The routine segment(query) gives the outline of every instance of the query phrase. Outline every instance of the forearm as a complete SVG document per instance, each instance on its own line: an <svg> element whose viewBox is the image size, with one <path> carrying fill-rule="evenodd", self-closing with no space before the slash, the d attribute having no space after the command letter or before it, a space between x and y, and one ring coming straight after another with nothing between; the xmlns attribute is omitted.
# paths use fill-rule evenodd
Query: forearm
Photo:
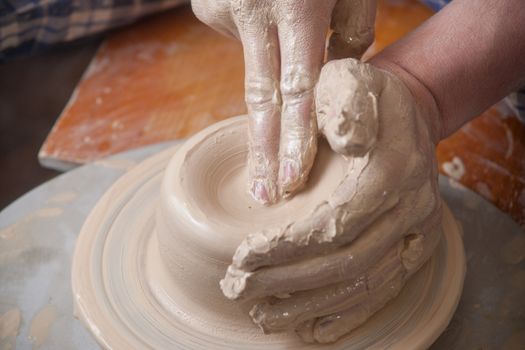
<svg viewBox="0 0 525 350"><path fill-rule="evenodd" d="M413 90L427 90L428 93L420 91L416 94L431 96L441 118L441 128L439 138L446 138L464 124L512 91L525 84L525 7L522 0L493 1L489 0L455 0L413 32L372 58L370 62L375 65L393 71L409 79L408 85Z"/></svg>

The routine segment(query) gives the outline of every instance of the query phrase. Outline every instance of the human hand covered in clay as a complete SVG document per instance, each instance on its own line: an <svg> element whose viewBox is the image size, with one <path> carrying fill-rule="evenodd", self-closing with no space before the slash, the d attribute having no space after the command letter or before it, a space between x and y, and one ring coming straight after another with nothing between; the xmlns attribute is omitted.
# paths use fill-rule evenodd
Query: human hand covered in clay
<svg viewBox="0 0 525 350"><path fill-rule="evenodd" d="M250 313L253 320L266 332L276 332L292 328L306 341L332 342L361 324L398 294L409 277L419 269L430 256L440 239L442 213L441 200L438 190L437 165L434 151L440 128L437 110L423 105L415 99L405 84L394 75L353 59L330 61L322 69L316 91L316 105L319 128L334 151L348 158L347 174L336 190L301 220L250 235L241 243L221 284L222 291L229 299L270 297L254 306Z"/></svg>
<svg viewBox="0 0 525 350"><path fill-rule="evenodd" d="M331 21L333 32L328 49L328 58L349 57L360 57L373 40L374 32L375 0L300 0L192 0L192 6L197 17L218 31L241 40L244 48L245 70L245 97L249 115L249 191L256 200L265 204L272 203L301 187L306 181L315 157L317 146L317 127L313 109L314 90L324 55L326 34Z"/></svg>

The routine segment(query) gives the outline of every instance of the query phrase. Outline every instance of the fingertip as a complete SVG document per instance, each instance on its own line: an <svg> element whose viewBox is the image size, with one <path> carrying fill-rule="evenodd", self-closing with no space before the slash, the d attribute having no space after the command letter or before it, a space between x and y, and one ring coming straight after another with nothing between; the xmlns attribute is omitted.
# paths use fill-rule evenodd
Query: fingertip
<svg viewBox="0 0 525 350"><path fill-rule="evenodd" d="M285 198L297 190L303 185L303 181L301 177L301 172L299 164L295 161L290 159L284 159L281 163L279 173L279 180L281 196Z"/></svg>
<svg viewBox="0 0 525 350"><path fill-rule="evenodd" d="M312 336L315 340L317 342L322 344L326 344L335 342L342 337L345 333L340 331L342 330L335 328L333 324L337 322L337 318L329 317L325 317L318 320L313 327Z"/></svg>
<svg viewBox="0 0 525 350"><path fill-rule="evenodd" d="M315 322L316 319L312 319L307 321L306 321L297 326L296 331L295 329L296 334L300 337L303 342L308 343L315 343L316 341L313 335L313 330Z"/></svg>
<svg viewBox="0 0 525 350"><path fill-rule="evenodd" d="M252 181L250 188L250 193L253 199L261 204L265 205L269 205L275 203L277 199L277 192L275 184L271 181L267 179L256 179Z"/></svg>
<svg viewBox="0 0 525 350"><path fill-rule="evenodd" d="M268 194L268 191L263 181L257 180L253 182L251 193L254 198L254 199L265 204L269 202L270 198Z"/></svg>
<svg viewBox="0 0 525 350"><path fill-rule="evenodd" d="M232 259L232 264L235 268L250 272L254 271L256 268L261 267L264 263L264 256L271 248L269 240L264 233L257 233L249 234L241 243L238 247Z"/></svg>
<svg viewBox="0 0 525 350"><path fill-rule="evenodd" d="M263 205L269 205L275 203L278 199L277 183L278 169L277 151L268 146L267 138L250 138L248 162L248 192L255 201Z"/></svg>
<svg viewBox="0 0 525 350"><path fill-rule="evenodd" d="M238 269L233 266L229 266L225 275L224 278L219 281L219 285L221 289L224 296L231 300L238 300L244 298L247 286L247 281L252 274Z"/></svg>
<svg viewBox="0 0 525 350"><path fill-rule="evenodd" d="M317 141L316 128L308 131L311 135L297 139L290 137L284 143L289 145L281 156L278 179L279 187L279 194L284 198L294 194L305 186L311 169L313 165L317 151Z"/></svg>

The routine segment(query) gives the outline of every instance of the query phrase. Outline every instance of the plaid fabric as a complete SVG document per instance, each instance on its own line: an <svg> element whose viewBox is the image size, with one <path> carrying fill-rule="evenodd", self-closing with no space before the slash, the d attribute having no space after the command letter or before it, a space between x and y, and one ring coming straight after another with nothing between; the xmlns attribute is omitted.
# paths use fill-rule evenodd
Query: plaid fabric
<svg viewBox="0 0 525 350"><path fill-rule="evenodd" d="M0 62L8 57L32 53L42 48L56 43L69 41L129 23L145 15L170 8L190 0L0 0Z"/></svg>
<svg viewBox="0 0 525 350"><path fill-rule="evenodd" d="M420 0L420 2L424 3L435 11L439 11L441 9L451 1L452 0Z"/></svg>

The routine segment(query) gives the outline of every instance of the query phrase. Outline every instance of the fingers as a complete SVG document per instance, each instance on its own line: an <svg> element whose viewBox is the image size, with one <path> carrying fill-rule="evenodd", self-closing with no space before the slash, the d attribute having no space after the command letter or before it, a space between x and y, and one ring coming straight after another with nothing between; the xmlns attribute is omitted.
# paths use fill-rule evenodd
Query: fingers
<svg viewBox="0 0 525 350"><path fill-rule="evenodd" d="M336 312L340 309L357 302L366 296L366 281L362 278L348 283L339 284L310 291L300 292L293 294L289 299L280 299L273 303L265 302L255 305L250 312L253 322L259 326L266 333L273 333L287 330L296 325L317 317Z"/></svg>
<svg viewBox="0 0 525 350"><path fill-rule="evenodd" d="M397 296L408 278L428 260L441 238L441 215L437 214L430 217L420 227L421 233L411 233L392 246L382 258L364 273L361 277L344 282L313 290L295 293L291 297L284 299L275 299L255 305L250 312L253 321L267 333L283 331L295 326L299 335L306 341L316 341L322 343L332 342L359 326L391 300Z"/></svg>
<svg viewBox="0 0 525 350"><path fill-rule="evenodd" d="M355 159L349 170L349 174L337 188L327 202L323 202L308 216L281 229L272 229L249 235L241 244L234 255L232 263L233 267L241 270L252 271L260 267L284 264L315 256L333 251L342 245L347 244L360 234L362 230L384 213L394 207L399 202L399 194L395 188L391 190L388 185L389 178L382 178L398 175L395 171L391 170L387 161L381 162L372 159L368 165L365 159ZM391 157L392 164L396 163L397 159Z"/></svg>
<svg viewBox="0 0 525 350"><path fill-rule="evenodd" d="M276 26L260 15L257 20L248 13L242 13L235 18L243 44L245 64L245 98L249 115L249 126L248 130L249 144L248 166L249 170L249 191L255 200L263 204L269 204L275 202L278 194L277 181L279 164L278 159L280 128L280 98L278 85L279 79L279 52Z"/></svg>
<svg viewBox="0 0 525 350"><path fill-rule="evenodd" d="M266 302L255 305L250 312L253 321L267 333L283 331L300 324L302 328L305 321L339 312L343 310L352 309L357 313L353 316L355 321L360 321L369 317L368 310L362 307L374 302L384 301L382 295L375 296L374 290L388 290L390 294L398 295L404 271L399 256L399 251L402 246L401 242L388 249L390 250L375 266L360 277L344 282L313 290L293 294L290 298L278 300L272 303ZM315 336L315 330L318 326L316 321L312 330ZM359 310L359 306L364 310Z"/></svg>
<svg viewBox="0 0 525 350"><path fill-rule="evenodd" d="M430 257L442 236L441 212L435 214L429 220L423 228L424 234L413 234L406 236L398 253L404 272L401 280L392 279L388 280L381 279L381 271L371 272L368 287L368 296L365 301L342 311L327 316L321 317L314 321L307 321L312 324L309 328L302 328L298 333L301 338L311 342L328 343L333 342L358 327L387 304L391 300L397 296L405 283Z"/></svg>
<svg viewBox="0 0 525 350"><path fill-rule="evenodd" d="M409 223L404 219L400 219L397 211L391 211L380 219L350 245L343 247L328 255L318 254L314 257L289 264L280 266L263 268L251 272L247 272L236 268L232 265L228 269L225 277L221 282L222 291L229 299L252 298L317 288L357 277L363 273L365 269L384 255L390 246L399 239L400 235L405 232Z"/></svg>
<svg viewBox="0 0 525 350"><path fill-rule="evenodd" d="M281 118L280 160L279 181L281 195L285 197L302 187L306 181L314 160L317 148L317 129L314 111L314 89L323 60L326 34L328 29L331 10L330 0L322 3L312 1L301 2L301 9L296 8L296 2L282 2L281 16L278 20L278 28L281 57L281 80L280 87L283 103Z"/></svg>
<svg viewBox="0 0 525 350"><path fill-rule="evenodd" d="M328 60L351 57L359 59L366 50L372 43L374 39L374 29L376 9L376 0L339 0L333 10L331 27L333 32L330 38L328 49Z"/></svg>
<svg viewBox="0 0 525 350"><path fill-rule="evenodd" d="M357 239L350 244L333 250L331 254L323 255L323 251L315 254L311 251L313 257L292 263L274 267L261 268L251 272L239 269L232 265L228 268L225 278L221 282L222 291L229 299L252 298L311 289L328 285L355 278L363 274L367 268L380 259L394 243L407 233L409 229L424 221L437 210L437 204L431 183L427 182L420 189L410 193L406 193L402 201L392 209L373 221L360 235ZM290 253L296 254L293 248Z"/></svg>
<svg viewBox="0 0 525 350"><path fill-rule="evenodd" d="M319 128L326 137L332 149L340 154L359 157L364 156L375 143L377 138L379 127L379 100L385 81L382 74L371 66L352 59L347 59L328 62L322 69L316 89L316 106Z"/></svg>
<svg viewBox="0 0 525 350"><path fill-rule="evenodd" d="M338 312L331 315L319 318L313 325L311 338L319 343L331 343L336 341L341 337L350 332L364 323L374 314L384 307L387 303L399 294L405 281L401 269L398 264L398 274L392 277L392 279L375 288L371 288L365 300L343 311Z"/></svg>
<svg viewBox="0 0 525 350"><path fill-rule="evenodd" d="M232 266L240 270L249 271L253 271L261 267L282 264L298 260L316 253L321 253L326 246L321 243L330 243L330 237L335 237L337 232L333 232L338 226L333 218L333 214L334 210L328 202L324 202L319 206L306 218L303 221L295 222L283 228L266 229L264 231L248 235L246 239L242 241L232 259ZM329 225L331 230L326 229ZM330 226L330 222L334 223Z"/></svg>
<svg viewBox="0 0 525 350"><path fill-rule="evenodd" d="M232 18L230 8L230 0L192 0L191 3L192 9L197 18L201 21L224 35L234 37L239 39L239 34L236 26Z"/></svg>

